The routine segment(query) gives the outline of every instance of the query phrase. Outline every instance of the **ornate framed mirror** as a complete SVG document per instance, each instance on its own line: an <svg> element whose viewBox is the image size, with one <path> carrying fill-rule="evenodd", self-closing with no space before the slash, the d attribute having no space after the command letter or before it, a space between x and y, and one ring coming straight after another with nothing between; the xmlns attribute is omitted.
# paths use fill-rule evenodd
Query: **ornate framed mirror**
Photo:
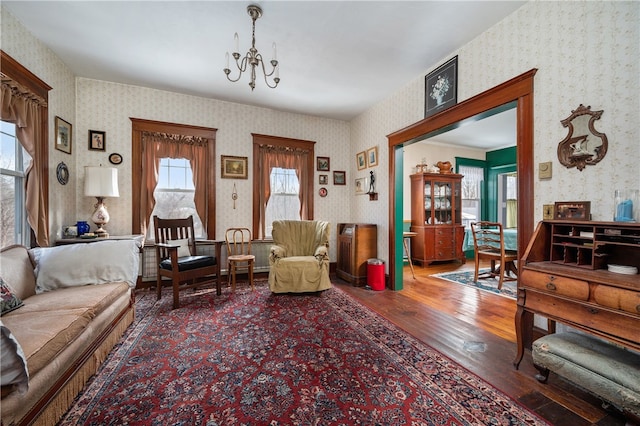
<svg viewBox="0 0 640 426"><path fill-rule="evenodd" d="M593 123L601 117L603 110L599 111L591 111L591 107L580 104L578 108L572 111L571 115L565 119L561 121L563 127L568 127L568 133L564 140L559 143L557 152L560 163L568 168L577 167L581 172L588 165L595 165L605 157L608 147L608 141L606 135L597 131Z"/></svg>

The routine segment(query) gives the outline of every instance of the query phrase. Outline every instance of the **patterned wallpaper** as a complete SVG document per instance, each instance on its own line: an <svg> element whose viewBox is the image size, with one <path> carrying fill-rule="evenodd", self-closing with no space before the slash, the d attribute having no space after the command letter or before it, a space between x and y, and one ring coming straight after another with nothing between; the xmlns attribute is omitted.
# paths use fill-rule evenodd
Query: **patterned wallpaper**
<svg viewBox="0 0 640 426"><path fill-rule="evenodd" d="M140 87L87 79L77 78L77 122L78 134L83 135L83 147L77 151L77 217L89 218L93 210L94 201L82 195L83 172L81 165L108 165L108 155L113 152L120 153L125 161L118 166L119 176L120 198L107 200L111 219L107 229L114 234L127 234L131 232L131 163L131 124L130 117L216 128L216 176L216 237L223 238L224 229L234 226L252 226L252 164L249 160L249 176L248 180L224 179L220 177L220 155L246 156L252 158L252 133L263 134L316 141L315 155L330 157L330 172L337 170L348 170L349 146L349 124L345 122L277 111ZM330 175L327 197L321 198L318 194L319 187L316 171L315 184L315 218L331 221L333 234L338 222L347 220L345 205L349 204L350 196L348 186L334 186ZM89 130L106 131L106 151L88 151L86 139ZM234 182L237 188L238 198L234 211L231 196ZM335 235L332 234L331 257L335 261Z"/></svg>
<svg viewBox="0 0 640 426"><path fill-rule="evenodd" d="M50 165L52 232L54 236L61 225L90 216L94 202L82 195L83 165L108 164L107 154L118 151L125 158L120 168L120 198L107 200L113 219L107 228L113 233L130 233L131 198L126 188L130 187L130 117L198 125L218 128L217 163L220 155L251 156L251 132L317 141L316 155L331 157L331 170L347 170L347 186L328 185L329 195L325 198L315 197L316 216L334 223L353 221L378 224L378 257L388 260L388 162L387 135L422 119L424 112L424 76L432 69L427 69L408 84L349 123L265 109L138 87L79 78L75 80L69 71L49 49L30 34L9 14L2 9L2 48L54 88L50 94L50 142L53 147L53 119L57 114L74 125L74 146L72 156L51 149ZM640 188L640 170L637 166L640 151L638 119L640 115L639 78L640 2L547 2L531 1L460 49L442 58L433 68L457 54L459 67L458 100L462 101L532 68L539 68L535 80L535 135L534 164L552 160L554 175L550 181L535 180L535 220L542 218L542 205L561 200L591 200L594 220L611 220L614 189ZM605 110L596 128L609 136L609 152L603 161L582 171L562 167L557 160L556 147L567 133L560 123L580 104L589 105L595 110ZM228 226L251 224L251 180L230 180L217 177L217 234ZM369 176L369 169L357 171L355 154L375 146L379 149L379 166L374 168L379 196L377 202L353 194L354 178ZM105 153L87 150L88 129L107 131L107 149ZM65 161L72 170L72 183L63 188L58 184L52 171L59 161ZM231 192L234 181L238 187L239 198L236 211L231 208ZM335 261L335 243L330 256Z"/></svg>
<svg viewBox="0 0 640 426"><path fill-rule="evenodd" d="M539 68L535 78L534 164L553 161L553 179L540 181L534 173L535 220L542 220L542 204L571 200L590 200L593 220L612 220L614 189L640 189L640 169L637 165L640 158L640 129L637 124L640 113L640 51L640 2L551 2L531 1L460 49L442 58L433 68L458 54L458 101L462 101L533 68ZM389 164L386 136L424 118L424 77L430 68L402 89L351 122L351 156L374 143L381 145L380 164ZM557 159L557 145L568 133L560 122L581 104L604 112L595 129L607 134L610 150L601 162L582 171L564 168ZM388 233L388 167L378 167L381 209L371 209L369 201L357 198L352 203L353 221L377 223L386 237ZM388 238L378 238L378 257L388 260ZM420 158L404 160L411 164L418 163Z"/></svg>
<svg viewBox="0 0 640 426"><path fill-rule="evenodd" d="M30 33L9 13L0 5L1 23L1 49L12 57L50 86L48 109L49 147L49 176L50 194L49 201L50 223L50 238L53 243L59 235L62 226L66 224L75 224L75 212L68 207L76 204L74 179L76 166L76 154L79 146L75 115L75 77L61 61L43 44ZM55 116L59 116L72 125L72 155L54 149L54 136ZM62 161L69 166L70 174L70 183L64 186L58 183L56 177L56 165ZM85 146L81 141L80 146Z"/></svg>

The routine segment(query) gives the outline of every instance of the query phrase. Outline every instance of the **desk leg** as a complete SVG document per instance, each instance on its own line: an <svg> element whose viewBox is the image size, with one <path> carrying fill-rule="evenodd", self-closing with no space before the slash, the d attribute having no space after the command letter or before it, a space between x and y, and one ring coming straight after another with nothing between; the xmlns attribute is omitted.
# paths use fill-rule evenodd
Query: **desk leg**
<svg viewBox="0 0 640 426"><path fill-rule="evenodd" d="M519 289L518 293L517 310L515 318L515 328L517 340L517 350L516 357L512 363L517 370L524 354L525 347L531 347L533 336L533 322L534 316L532 312L528 311L524 308L525 291L523 289Z"/></svg>
<svg viewBox="0 0 640 426"><path fill-rule="evenodd" d="M405 238L403 238L403 243L405 252L407 256L410 266L413 278L414 280L415 278L415 274L414 269L407 245L407 239Z"/></svg>

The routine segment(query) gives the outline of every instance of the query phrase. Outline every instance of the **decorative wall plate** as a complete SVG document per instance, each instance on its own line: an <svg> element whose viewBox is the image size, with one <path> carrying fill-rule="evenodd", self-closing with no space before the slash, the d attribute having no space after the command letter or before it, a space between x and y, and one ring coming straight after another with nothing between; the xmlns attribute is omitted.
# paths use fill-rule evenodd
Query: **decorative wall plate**
<svg viewBox="0 0 640 426"><path fill-rule="evenodd" d="M121 155L117 153L113 153L109 155L109 160L111 164L117 165L121 164L123 160Z"/></svg>
<svg viewBox="0 0 640 426"><path fill-rule="evenodd" d="M319 191L319 195L322 197L326 197L328 193L327 189L325 188L320 188Z"/></svg>
<svg viewBox="0 0 640 426"><path fill-rule="evenodd" d="M56 170L56 174L58 182L62 185L66 185L68 183L69 179L69 171L67 166L64 162L60 162L57 166Z"/></svg>

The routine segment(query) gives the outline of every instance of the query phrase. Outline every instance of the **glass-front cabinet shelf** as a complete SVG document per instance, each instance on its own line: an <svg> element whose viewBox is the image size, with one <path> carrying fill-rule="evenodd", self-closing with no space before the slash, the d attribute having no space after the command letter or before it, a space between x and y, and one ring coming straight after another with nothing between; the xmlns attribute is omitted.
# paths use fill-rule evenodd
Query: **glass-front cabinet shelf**
<svg viewBox="0 0 640 426"><path fill-rule="evenodd" d="M461 182L463 175L448 173L418 173L411 176L411 231L419 234L412 241L412 260L421 264L427 264L437 260L452 260L457 259L464 263L464 254L461 249L464 236L462 220Z"/></svg>

